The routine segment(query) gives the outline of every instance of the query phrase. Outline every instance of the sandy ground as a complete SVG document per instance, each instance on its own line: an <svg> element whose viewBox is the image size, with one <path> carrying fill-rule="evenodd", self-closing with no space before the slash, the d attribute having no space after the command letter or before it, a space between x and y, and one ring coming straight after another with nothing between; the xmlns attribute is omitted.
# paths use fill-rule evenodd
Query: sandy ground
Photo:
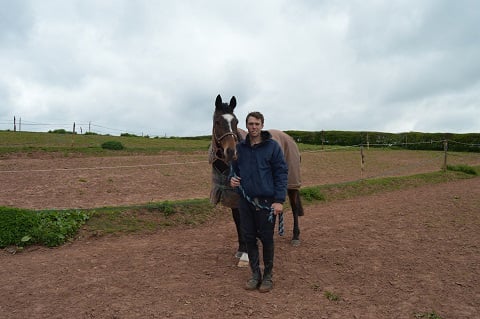
<svg viewBox="0 0 480 319"><path fill-rule="evenodd" d="M297 247L290 246L291 216L286 214L286 237L276 237L274 278L275 288L271 293L248 292L242 288L249 277L248 269L236 267L234 252L236 247L234 226L228 213L201 226L174 228L146 234L82 238L58 248L31 247L15 255L0 251L0 318L420 318L434 312L444 319L480 318L480 178L470 179L309 206L300 221L302 244ZM0 159L0 205L34 208L61 207L94 207L182 198L204 198L208 196L210 176L204 153L185 156L139 156L108 158L9 157ZM381 160L385 152L375 155L371 152L364 173L359 170L359 158L345 154L334 159L325 153L304 154L302 167L305 185L346 181L368 176L402 175L411 172L437 170L442 159L424 157L420 159L396 154L397 163ZM339 297L338 302L326 299L325 292Z"/></svg>

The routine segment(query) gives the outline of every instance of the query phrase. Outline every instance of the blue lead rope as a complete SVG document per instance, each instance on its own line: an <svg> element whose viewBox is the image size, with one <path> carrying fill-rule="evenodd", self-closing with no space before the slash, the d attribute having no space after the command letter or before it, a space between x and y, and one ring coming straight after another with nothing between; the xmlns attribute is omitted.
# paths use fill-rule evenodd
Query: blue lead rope
<svg viewBox="0 0 480 319"><path fill-rule="evenodd" d="M273 207L270 207L262 205L255 201L251 199L245 191L241 184L240 183L239 188L243 197L251 204L255 207L263 210L267 210L271 212L270 213L268 219L269 223L274 223L274 211ZM284 221L283 214L282 212L279 216L278 233L280 236L284 236ZM231 174L234 177L238 177L235 173L233 169L232 165L230 166Z"/></svg>

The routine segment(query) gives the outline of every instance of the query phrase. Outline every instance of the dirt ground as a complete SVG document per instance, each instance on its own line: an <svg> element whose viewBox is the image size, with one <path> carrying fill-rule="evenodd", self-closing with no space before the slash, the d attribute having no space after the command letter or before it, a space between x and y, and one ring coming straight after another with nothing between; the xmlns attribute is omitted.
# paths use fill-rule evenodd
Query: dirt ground
<svg viewBox="0 0 480 319"><path fill-rule="evenodd" d="M236 242L234 226L228 213L201 226L169 229L150 234L82 238L58 248L31 247L14 255L0 250L0 318L423 318L434 312L444 319L480 318L480 178L470 179L309 206L300 221L302 244L296 248L290 245L292 223L290 212L286 212L286 237L277 237L274 276L275 289L269 293L249 292L243 289L250 270L236 267ZM0 157L0 205L30 208L58 208L111 206L183 198L206 198L210 187L210 172L205 154L138 156L103 158L61 157L49 155ZM303 154L302 172L305 185L340 182L366 177L401 175L439 169L442 159L427 153L420 158L396 153L396 163L386 159L388 152L368 153L366 171L360 172L358 156L343 151L342 155ZM478 156L461 162L479 165ZM339 297L336 302L325 297L326 292Z"/></svg>

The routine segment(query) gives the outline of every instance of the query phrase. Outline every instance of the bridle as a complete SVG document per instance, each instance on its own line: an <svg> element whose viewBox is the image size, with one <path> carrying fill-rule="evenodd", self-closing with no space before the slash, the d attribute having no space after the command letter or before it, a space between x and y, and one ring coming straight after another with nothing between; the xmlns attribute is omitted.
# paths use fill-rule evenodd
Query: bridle
<svg viewBox="0 0 480 319"><path fill-rule="evenodd" d="M213 128L212 136L214 137L215 143L218 145L216 146L221 146L220 142L226 137L230 135L234 137L235 142L238 142L238 135L231 131L225 133L219 137L217 137L215 130L215 128Z"/></svg>
<svg viewBox="0 0 480 319"><path fill-rule="evenodd" d="M233 136L235 143L238 143L238 135L231 131L225 133L219 137L217 137L215 127L214 127L212 131L212 150L213 160L212 162L214 167L215 167L221 171L226 171L230 166L230 162L226 159L223 148L221 143L223 139L229 136Z"/></svg>

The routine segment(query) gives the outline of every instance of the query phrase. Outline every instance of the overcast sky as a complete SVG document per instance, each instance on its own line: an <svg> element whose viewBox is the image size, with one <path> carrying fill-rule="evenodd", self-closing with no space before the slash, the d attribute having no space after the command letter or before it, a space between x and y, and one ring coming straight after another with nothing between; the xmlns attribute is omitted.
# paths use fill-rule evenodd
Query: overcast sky
<svg viewBox="0 0 480 319"><path fill-rule="evenodd" d="M480 0L358 0L354 1L288 0L205 1L119 0L0 0L0 129L12 129L13 116L22 121L22 130L70 129L73 121L85 131L89 122L93 131L114 134L125 132L155 136L194 136L211 134L215 98L219 93L227 102L234 94L238 102L236 113L243 128L246 113L260 110L266 117L265 128L314 131L331 130L401 132L480 132Z"/></svg>

